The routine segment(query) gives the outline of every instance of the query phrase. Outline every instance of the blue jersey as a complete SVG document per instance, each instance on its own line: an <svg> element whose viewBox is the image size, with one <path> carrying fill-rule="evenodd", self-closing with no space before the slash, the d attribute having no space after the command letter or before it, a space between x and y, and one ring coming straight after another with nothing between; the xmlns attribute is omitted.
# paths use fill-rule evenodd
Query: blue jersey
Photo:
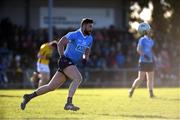
<svg viewBox="0 0 180 120"><path fill-rule="evenodd" d="M76 64L82 59L83 54L84 54L86 49L91 47L92 45L93 39L91 35L84 36L81 30L82 29L78 29L78 30L71 32L68 33L64 36L68 39L69 43L68 43L66 48L64 52L64 55L72 60L73 63Z"/></svg>
<svg viewBox="0 0 180 120"><path fill-rule="evenodd" d="M154 45L154 41L152 39L145 35L146 36L144 36L139 39L138 46L140 46L141 49L140 49L144 54L145 55L140 55L139 62L149 62L147 63L151 62L152 64L153 60L153 53L152 49ZM148 60L147 58L148 56Z"/></svg>

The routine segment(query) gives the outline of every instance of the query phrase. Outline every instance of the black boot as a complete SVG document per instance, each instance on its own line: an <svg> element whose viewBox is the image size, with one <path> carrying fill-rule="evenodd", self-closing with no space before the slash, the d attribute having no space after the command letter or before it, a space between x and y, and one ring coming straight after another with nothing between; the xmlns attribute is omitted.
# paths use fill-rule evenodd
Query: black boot
<svg viewBox="0 0 180 120"><path fill-rule="evenodd" d="M129 98L131 98L134 92L134 88L131 88L129 91Z"/></svg>
<svg viewBox="0 0 180 120"><path fill-rule="evenodd" d="M31 93L33 94L25 94L23 97L23 102L21 104L21 109L24 110L26 106L27 103L33 98L37 96L36 92Z"/></svg>
<svg viewBox="0 0 180 120"><path fill-rule="evenodd" d="M150 98L154 98L155 97L153 91L154 90L150 90L149 92Z"/></svg>

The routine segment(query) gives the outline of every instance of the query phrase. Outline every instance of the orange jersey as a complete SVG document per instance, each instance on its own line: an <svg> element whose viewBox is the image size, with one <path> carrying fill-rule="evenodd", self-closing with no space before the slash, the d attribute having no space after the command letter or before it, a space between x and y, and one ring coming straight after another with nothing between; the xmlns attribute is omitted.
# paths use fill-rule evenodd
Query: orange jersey
<svg viewBox="0 0 180 120"><path fill-rule="evenodd" d="M38 58L38 62L42 64L49 64L49 60L52 55L53 50L54 49L47 44L49 43L44 43L46 44L42 44L38 53L38 56L42 56L43 58L38 57L40 58Z"/></svg>

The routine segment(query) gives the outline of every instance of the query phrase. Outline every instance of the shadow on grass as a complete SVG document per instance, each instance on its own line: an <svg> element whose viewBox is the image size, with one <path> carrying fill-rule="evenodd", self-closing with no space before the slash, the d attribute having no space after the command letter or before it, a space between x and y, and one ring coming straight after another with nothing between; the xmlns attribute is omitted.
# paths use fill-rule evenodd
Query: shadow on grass
<svg viewBox="0 0 180 120"><path fill-rule="evenodd" d="M18 97L18 98L23 96L19 96L9 95L0 95L0 97L11 97L9 98L14 97Z"/></svg>
<svg viewBox="0 0 180 120"><path fill-rule="evenodd" d="M158 98L153 98L156 99L169 101L179 101L180 103L180 98L168 98L156 97Z"/></svg>
<svg viewBox="0 0 180 120"><path fill-rule="evenodd" d="M125 117L134 118L139 119L137 118L141 119L146 118L150 118L155 119L155 118L160 120L160 119L175 120L179 120L180 118L171 118L162 116L154 115L131 115L117 114L112 115L114 114L103 113L105 114L92 114L95 115L107 117ZM87 113L77 113L75 114L79 114L86 115L84 114L89 115L89 113L85 114Z"/></svg>
<svg viewBox="0 0 180 120"><path fill-rule="evenodd" d="M152 118L161 119L170 119L168 120L178 119L179 120L179 118L170 118L162 116L154 115L121 115L122 117L126 117L139 118L150 118L154 119Z"/></svg>
<svg viewBox="0 0 180 120"><path fill-rule="evenodd" d="M118 118L119 116L122 120L123 116L125 118L130 118L134 119L133 118L138 120L139 119L144 119L142 118L147 119L145 118L155 119L162 120L160 119L165 120L179 120L180 118L172 118L156 115L133 115L117 114L110 114L106 113L102 114L86 113L82 112L83 113L75 112L72 114L85 115L91 115L89 116L94 115L92 116L96 115L94 116L109 117ZM43 118L34 118L36 117L28 118L21 118L19 119L28 120L81 120L84 118L77 118L69 116L70 117L62 117L64 116L57 118L45 118L47 117ZM14 118L0 118L0 120L7 120L12 119ZM17 117L16 119L18 119ZM105 117L104 119L106 119Z"/></svg>
<svg viewBox="0 0 180 120"><path fill-rule="evenodd" d="M101 95L91 94L75 94L78 96L99 96Z"/></svg>
<svg viewBox="0 0 180 120"><path fill-rule="evenodd" d="M10 119L14 120L12 119L18 120L16 119L21 120L23 120L21 119L26 120L83 120L80 118L72 118L74 117L70 118L35 118L31 117L33 118L18 118L20 119L16 118L0 118L2 120L12 120Z"/></svg>
<svg viewBox="0 0 180 120"><path fill-rule="evenodd" d="M163 119L173 119L171 118L166 117L155 115L118 115L104 114L99 114L97 115L110 116L119 117L117 116L125 117L138 118L151 118L154 119L152 118Z"/></svg>

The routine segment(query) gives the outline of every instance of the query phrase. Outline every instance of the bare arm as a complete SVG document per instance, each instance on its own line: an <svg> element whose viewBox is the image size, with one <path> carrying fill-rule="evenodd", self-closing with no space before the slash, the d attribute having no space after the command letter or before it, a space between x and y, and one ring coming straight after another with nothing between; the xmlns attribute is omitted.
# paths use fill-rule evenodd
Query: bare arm
<svg viewBox="0 0 180 120"><path fill-rule="evenodd" d="M46 56L42 55L41 55L39 52L37 57L40 59L46 59Z"/></svg>
<svg viewBox="0 0 180 120"><path fill-rule="evenodd" d="M139 45L138 44L137 51L142 57L143 55L146 60L150 60L150 57L144 53L141 49L141 46Z"/></svg>
<svg viewBox="0 0 180 120"><path fill-rule="evenodd" d="M141 50L141 46L139 44L137 47L137 51L140 55L144 55L144 54Z"/></svg>
<svg viewBox="0 0 180 120"><path fill-rule="evenodd" d="M82 59L86 59L88 62L89 58L89 57L91 50L90 48L87 48L84 55L86 56Z"/></svg>
<svg viewBox="0 0 180 120"><path fill-rule="evenodd" d="M60 56L63 56L64 54L64 48L69 42L67 38L66 37L62 37L59 41L57 45L58 47L58 52Z"/></svg>

